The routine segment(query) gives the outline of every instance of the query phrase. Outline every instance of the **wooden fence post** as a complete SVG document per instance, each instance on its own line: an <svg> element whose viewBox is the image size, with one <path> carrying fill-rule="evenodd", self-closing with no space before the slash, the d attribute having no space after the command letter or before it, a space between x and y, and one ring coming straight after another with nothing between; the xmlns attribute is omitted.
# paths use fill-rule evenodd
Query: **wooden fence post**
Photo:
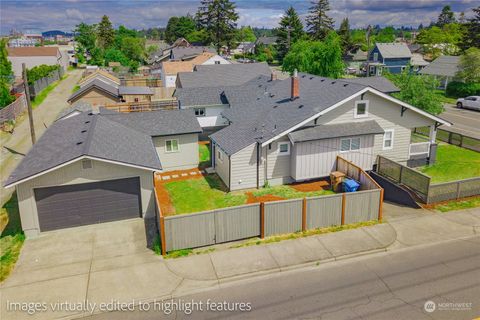
<svg viewBox="0 0 480 320"><path fill-rule="evenodd" d="M457 183L456 197L457 201L460 197L461 183L459 180Z"/></svg>
<svg viewBox="0 0 480 320"><path fill-rule="evenodd" d="M164 218L161 214L159 218L160 230L161 250L161 254L164 255L168 252L166 252L165 233L165 225Z"/></svg>
<svg viewBox="0 0 480 320"><path fill-rule="evenodd" d="M262 202L260 204L260 237L263 239L265 236L265 210L264 208L265 204L266 203Z"/></svg>
<svg viewBox="0 0 480 320"><path fill-rule="evenodd" d="M384 194L384 190L382 187L380 190L380 198L378 214L378 221L381 221L383 218L383 202Z"/></svg>
<svg viewBox="0 0 480 320"><path fill-rule="evenodd" d="M341 225L344 225L345 223L345 214L346 200L346 196L345 192L343 193L342 194L342 204L341 221Z"/></svg>
<svg viewBox="0 0 480 320"><path fill-rule="evenodd" d="M307 218L306 216L307 214L307 199L305 198L303 198L302 205L302 231L306 231L307 227L306 229Z"/></svg>

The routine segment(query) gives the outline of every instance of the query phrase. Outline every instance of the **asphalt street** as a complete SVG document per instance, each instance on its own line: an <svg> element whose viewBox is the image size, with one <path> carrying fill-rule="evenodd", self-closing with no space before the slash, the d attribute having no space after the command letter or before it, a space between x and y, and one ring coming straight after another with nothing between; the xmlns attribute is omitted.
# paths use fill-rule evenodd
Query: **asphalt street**
<svg viewBox="0 0 480 320"><path fill-rule="evenodd" d="M476 138L480 139L480 111L465 109L459 109L452 105L445 105L445 111L439 116L453 123L453 126L449 127L442 126L441 128L447 130L462 134Z"/></svg>
<svg viewBox="0 0 480 320"><path fill-rule="evenodd" d="M173 301L156 302L143 306L143 310L104 313L87 318L89 319L259 319L473 319L480 316L480 236L466 239L360 257L323 264L306 269L299 269L242 281L220 284L220 288L176 299L177 306L167 305ZM238 310L225 312L212 311L213 308L229 308ZM173 311L167 316L163 312L180 307L183 311ZM241 308L252 311L237 311ZM190 309L195 309L188 315Z"/></svg>

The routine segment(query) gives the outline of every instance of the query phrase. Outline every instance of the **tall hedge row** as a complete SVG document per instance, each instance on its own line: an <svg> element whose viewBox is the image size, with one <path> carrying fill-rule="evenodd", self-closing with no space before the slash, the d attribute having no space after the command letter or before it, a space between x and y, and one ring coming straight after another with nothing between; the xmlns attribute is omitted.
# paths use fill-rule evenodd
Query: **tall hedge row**
<svg viewBox="0 0 480 320"><path fill-rule="evenodd" d="M453 81L447 84L446 92L447 96L452 97L458 97L456 98L476 95L480 95L480 83L466 83L455 81Z"/></svg>
<svg viewBox="0 0 480 320"><path fill-rule="evenodd" d="M43 64L43 65L36 66L31 69L27 69L27 75L29 84L34 84L32 83L40 79L48 76L54 71L59 70L60 66L58 65L47 65Z"/></svg>

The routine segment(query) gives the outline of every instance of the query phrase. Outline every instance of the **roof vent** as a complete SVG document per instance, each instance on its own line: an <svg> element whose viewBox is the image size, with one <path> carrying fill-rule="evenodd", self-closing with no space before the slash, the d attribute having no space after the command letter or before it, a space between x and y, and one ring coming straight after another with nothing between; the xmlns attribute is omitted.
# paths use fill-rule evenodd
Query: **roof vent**
<svg viewBox="0 0 480 320"><path fill-rule="evenodd" d="M275 95L272 93L270 93L270 98L273 98Z"/></svg>
<svg viewBox="0 0 480 320"><path fill-rule="evenodd" d="M342 85L345 87L346 87L349 85L347 84Z"/></svg>
<svg viewBox="0 0 480 320"><path fill-rule="evenodd" d="M321 82L324 82L325 80L326 79L321 79Z"/></svg>
<svg viewBox="0 0 480 320"><path fill-rule="evenodd" d="M273 107L274 109L278 107L278 105L274 105Z"/></svg>
<svg viewBox="0 0 480 320"><path fill-rule="evenodd" d="M82 160L82 168L85 169L91 169L93 167L92 162L90 159L86 159Z"/></svg>
<svg viewBox="0 0 480 320"><path fill-rule="evenodd" d="M305 78L306 76L307 75L302 75L302 78Z"/></svg>
<svg viewBox="0 0 480 320"><path fill-rule="evenodd" d="M82 142L77 142L76 145L80 145L84 143Z"/></svg>
<svg viewBox="0 0 480 320"><path fill-rule="evenodd" d="M303 108L304 105L303 104L301 105L298 106L299 109Z"/></svg>
<svg viewBox="0 0 480 320"><path fill-rule="evenodd" d="M83 133L87 132L87 130L82 130L81 133Z"/></svg>
<svg viewBox="0 0 480 320"><path fill-rule="evenodd" d="M85 121L85 125L86 124L90 123L90 121Z"/></svg>
<svg viewBox="0 0 480 320"><path fill-rule="evenodd" d="M312 80L314 79L314 78L313 76L308 79Z"/></svg>
<svg viewBox="0 0 480 320"><path fill-rule="evenodd" d="M332 80L331 84L335 84L337 82L333 81Z"/></svg>

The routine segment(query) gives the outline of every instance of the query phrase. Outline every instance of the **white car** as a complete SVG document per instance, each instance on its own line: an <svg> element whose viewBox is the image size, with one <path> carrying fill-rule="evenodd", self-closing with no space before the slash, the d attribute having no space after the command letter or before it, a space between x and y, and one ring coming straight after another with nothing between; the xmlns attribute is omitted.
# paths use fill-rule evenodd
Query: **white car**
<svg viewBox="0 0 480 320"><path fill-rule="evenodd" d="M480 96L468 96L470 97L462 98L458 99L456 104L457 108L467 108L480 111Z"/></svg>

